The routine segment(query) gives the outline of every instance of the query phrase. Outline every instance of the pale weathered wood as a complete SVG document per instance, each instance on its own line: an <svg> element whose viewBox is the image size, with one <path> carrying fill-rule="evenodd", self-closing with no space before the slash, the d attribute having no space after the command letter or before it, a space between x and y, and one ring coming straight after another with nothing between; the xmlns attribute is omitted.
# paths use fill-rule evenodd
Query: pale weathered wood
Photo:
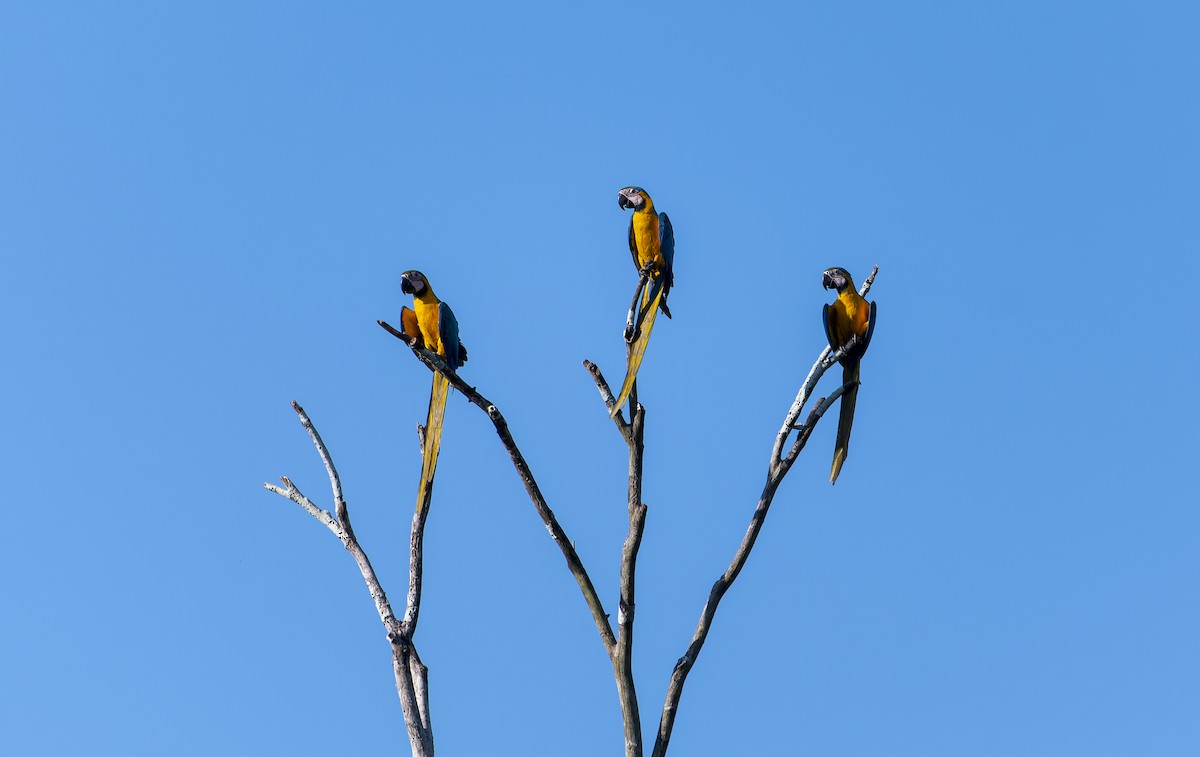
<svg viewBox="0 0 1200 757"><path fill-rule="evenodd" d="M648 507L641 501L643 473L645 408L639 403L635 381L630 397L631 421L626 424L620 412L612 414L616 399L598 367L588 360L583 363L595 383L603 401L627 447L628 463L627 505L630 528L622 545L619 592L617 646L613 664L614 674L623 716L626 757L640 757L643 753L643 737L632 665L636 596L636 563L642 540Z"/></svg>
<svg viewBox="0 0 1200 757"><path fill-rule="evenodd" d="M298 489L290 479L282 477L284 487L267 483L265 488L295 502L323 524L340 540L356 562L383 624L392 650L394 674L413 757L433 757L434 751L429 715L427 685L427 668L421 663L411 639L419 609L421 576L423 567L421 546L425 516L419 514L414 519L412 536L410 540L410 589L404 624L397 619L367 555L354 534L340 480L331 456L313 423L302 407L293 401L292 406L316 447L331 483L335 505L336 517L316 505Z"/></svg>
<svg viewBox="0 0 1200 757"><path fill-rule="evenodd" d="M827 397L819 398L804 423L796 425L796 421L821 376L847 350L857 343L857 336L836 352L827 346L823 349L802 385L795 401L787 414L774 446L768 468L767 478L744 536L727 569L713 584L692 638L683 656L678 659L670 677L652 757L665 757L668 747L684 685L708 635L720 601L741 572L752 550L780 484L805 446L819 420L850 385L843 384ZM872 285L878 270L876 265L861 287L860 294L865 295ZM797 436L787 454L781 454L787 438L793 429L797 431Z"/></svg>

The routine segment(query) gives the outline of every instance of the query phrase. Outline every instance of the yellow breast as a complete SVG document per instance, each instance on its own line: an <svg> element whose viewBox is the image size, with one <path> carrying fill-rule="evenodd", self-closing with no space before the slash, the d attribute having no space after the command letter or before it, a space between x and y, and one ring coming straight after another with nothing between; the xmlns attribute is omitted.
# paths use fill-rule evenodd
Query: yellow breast
<svg viewBox="0 0 1200 757"><path fill-rule="evenodd" d="M414 308L421 333L427 348L435 351L440 355L445 356L446 352L440 338L439 317L439 301L433 298L427 298L415 297L414 302Z"/></svg>
<svg viewBox="0 0 1200 757"><path fill-rule="evenodd" d="M869 322L869 303L854 291L848 289L839 295L834 307L836 314L834 329L836 338L843 343L849 340L853 334L865 335Z"/></svg>
<svg viewBox="0 0 1200 757"><path fill-rule="evenodd" d="M660 250L659 227L659 220L657 214L652 212L635 212L633 216L634 232L637 249L638 262L639 268L644 268L647 264L652 262L659 266L665 265Z"/></svg>

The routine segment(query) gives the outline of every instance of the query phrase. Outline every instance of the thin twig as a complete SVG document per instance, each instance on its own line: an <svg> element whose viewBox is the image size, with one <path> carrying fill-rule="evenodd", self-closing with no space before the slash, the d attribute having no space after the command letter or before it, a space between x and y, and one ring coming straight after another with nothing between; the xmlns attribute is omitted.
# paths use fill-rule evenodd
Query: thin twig
<svg viewBox="0 0 1200 757"><path fill-rule="evenodd" d="M328 527L336 537L345 542L346 536L344 531L331 513L318 507L298 490L288 477L280 477L286 488L282 488L274 484L264 483L264 487L300 505L311 515Z"/></svg>
<svg viewBox="0 0 1200 757"><path fill-rule="evenodd" d="M818 419L824 415L831 405L852 387L860 385L862 381L856 380L851 381L847 381L827 397L819 399L816 406L808 419L803 423L799 423L794 427L798 430L803 430L814 418Z"/></svg>
<svg viewBox="0 0 1200 757"><path fill-rule="evenodd" d="M429 369L442 374L452 386L488 415L520 478L534 507L562 554L585 599L596 625L606 652L611 659L615 656L616 639L599 597L573 545L548 505L521 452L514 441L505 418L495 405L459 377L438 354L417 345L411 337L382 320L377 322L383 329L405 343Z"/></svg>
<svg viewBox="0 0 1200 757"><path fill-rule="evenodd" d="M595 364L590 361L586 360L582 363L596 384L607 411L611 412L617 400L599 369ZM630 432L630 424L624 420L623 412L619 412L612 416L621 435L628 443Z"/></svg>
<svg viewBox="0 0 1200 757"><path fill-rule="evenodd" d="M641 272L638 285L635 290L628 315L624 336L626 342L630 343L635 340L644 316L643 309L640 303L641 296L647 284L649 277L649 266Z"/></svg>
<svg viewBox="0 0 1200 757"><path fill-rule="evenodd" d="M879 266L876 264L871 272L860 287L859 294L865 297L872 287L874 280L879 270Z"/></svg>

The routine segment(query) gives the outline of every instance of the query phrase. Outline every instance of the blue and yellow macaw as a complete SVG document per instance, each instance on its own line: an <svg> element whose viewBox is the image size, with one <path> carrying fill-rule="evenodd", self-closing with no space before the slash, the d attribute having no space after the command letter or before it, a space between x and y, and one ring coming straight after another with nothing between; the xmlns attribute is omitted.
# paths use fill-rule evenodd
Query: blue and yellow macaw
<svg viewBox="0 0 1200 757"><path fill-rule="evenodd" d="M830 478L831 484L835 484L848 453L848 445L853 419L860 376L860 362L871 340L876 320L876 304L865 300L858 292L848 272L841 268L829 268L823 272L822 284L825 289L836 289L837 297L833 305L823 305L823 322L829 345L836 351L857 335L860 339L839 361L843 367L843 383L846 387L840 399L840 414Z"/></svg>
<svg viewBox="0 0 1200 757"><path fill-rule="evenodd" d="M436 297L426 277L418 271L410 270L401 274L401 291L414 296L414 310L402 306L401 321L404 332L414 339L418 345L437 353L454 371L467 361L467 350L459 340L459 325L450 307ZM449 391L449 382L441 373L434 371L424 440L422 469L416 505L419 511L425 499L427 490L431 489L440 448L440 442L446 403Z"/></svg>
<svg viewBox="0 0 1200 757"><path fill-rule="evenodd" d="M619 190L618 202L620 209L633 208L628 237L630 250L640 278L626 323L625 338L629 346L626 377L611 414L615 416L629 397L644 355L657 313L660 309L667 318L672 318L666 299L673 284L674 235L670 220L666 213L657 213L652 200L644 189L633 185Z"/></svg>

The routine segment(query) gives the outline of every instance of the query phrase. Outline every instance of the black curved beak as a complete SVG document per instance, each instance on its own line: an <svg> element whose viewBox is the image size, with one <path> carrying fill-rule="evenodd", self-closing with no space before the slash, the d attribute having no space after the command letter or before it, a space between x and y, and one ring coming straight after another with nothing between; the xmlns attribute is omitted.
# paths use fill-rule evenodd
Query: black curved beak
<svg viewBox="0 0 1200 757"><path fill-rule="evenodd" d="M621 209L633 208L633 204L625 194L619 194L618 200L618 204Z"/></svg>
<svg viewBox="0 0 1200 757"><path fill-rule="evenodd" d="M825 271L822 278L822 286L826 289L833 289L838 291L845 286L846 282L844 278L835 272Z"/></svg>
<svg viewBox="0 0 1200 757"><path fill-rule="evenodd" d="M415 294L415 289L410 281L406 278L401 278L401 289L402 293L407 294Z"/></svg>

